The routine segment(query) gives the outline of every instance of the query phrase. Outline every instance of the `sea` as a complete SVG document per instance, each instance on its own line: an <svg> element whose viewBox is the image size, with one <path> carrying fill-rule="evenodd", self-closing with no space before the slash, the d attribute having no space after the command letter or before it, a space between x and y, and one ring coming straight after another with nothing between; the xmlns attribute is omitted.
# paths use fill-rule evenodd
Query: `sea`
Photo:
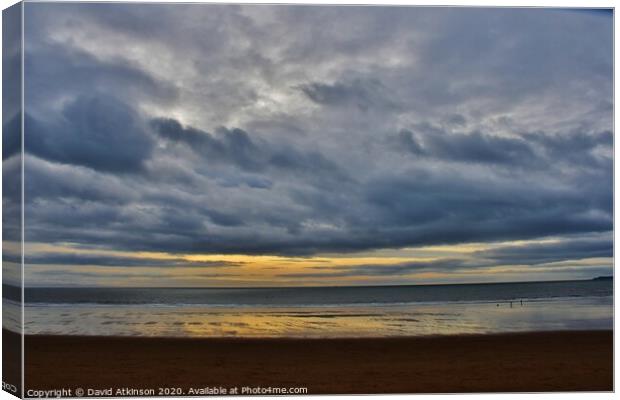
<svg viewBox="0 0 620 400"><path fill-rule="evenodd" d="M36 287L26 288L23 320L25 334L187 337L301 337L305 338L413 336L561 330L613 329L613 281L609 279L575 281L433 285L353 287L238 288L48 288ZM4 286L3 302L4 306L3 327L20 333L22 315L18 289Z"/></svg>

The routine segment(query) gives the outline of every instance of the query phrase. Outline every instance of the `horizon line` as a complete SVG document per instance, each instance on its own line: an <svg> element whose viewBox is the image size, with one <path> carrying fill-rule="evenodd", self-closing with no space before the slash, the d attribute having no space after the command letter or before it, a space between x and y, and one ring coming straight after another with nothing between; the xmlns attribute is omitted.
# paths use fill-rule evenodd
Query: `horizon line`
<svg viewBox="0 0 620 400"><path fill-rule="evenodd" d="M494 285L507 284L530 283L548 283L565 282L592 281L598 279L613 279L613 275L601 275L590 278L576 279L546 280L521 281L483 282L439 283L404 284L384 285L341 285L297 286L28 286L24 285L23 289L295 289L312 288L316 289L325 288L368 288L375 287L379 288L396 287L435 286L479 285ZM3 286L9 286L18 289L23 286L16 286L9 283L3 283Z"/></svg>

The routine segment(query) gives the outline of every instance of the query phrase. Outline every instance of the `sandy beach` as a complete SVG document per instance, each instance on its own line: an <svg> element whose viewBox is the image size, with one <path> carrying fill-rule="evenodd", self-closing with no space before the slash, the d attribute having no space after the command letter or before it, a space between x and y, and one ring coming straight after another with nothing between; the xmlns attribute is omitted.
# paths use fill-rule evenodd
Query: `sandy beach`
<svg viewBox="0 0 620 400"><path fill-rule="evenodd" d="M309 394L342 393L403 393L545 391L611 391L613 387L613 335L611 331L562 331L506 334L364 339L261 339L80 337L35 335L26 337L26 372L25 383L27 390L43 390L80 387L101 390L111 388L182 388L185 395L190 388L219 387L306 387ZM13 340L17 343L20 336L9 333Z"/></svg>

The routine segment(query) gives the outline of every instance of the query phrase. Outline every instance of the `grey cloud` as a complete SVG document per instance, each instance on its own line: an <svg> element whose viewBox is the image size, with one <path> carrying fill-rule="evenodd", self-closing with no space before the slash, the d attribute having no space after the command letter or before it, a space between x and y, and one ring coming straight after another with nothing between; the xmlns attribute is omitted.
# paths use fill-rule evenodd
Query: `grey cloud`
<svg viewBox="0 0 620 400"><path fill-rule="evenodd" d="M515 265L533 267L553 263L580 260L590 258L613 258L613 241L605 238L596 238L594 239L572 239L562 240L556 243L536 243L517 246L505 246L493 249L476 252L469 258L452 258L433 261L409 262L385 265L324 266L313 267L314 272L280 274L284 277L312 278L325 277L384 276L396 276L422 272L443 272L472 271L477 269ZM558 270L566 271L566 266L551 266L551 271ZM610 269L610 265L600 267L606 271ZM572 266L573 271L578 268Z"/></svg>
<svg viewBox="0 0 620 400"><path fill-rule="evenodd" d="M583 190L589 185L591 190L587 196L590 202L584 202L582 190L566 190L561 187L548 187L542 182L528 181L528 191L523 191L520 184L507 177L477 180L462 172L452 171L453 175L432 173L421 171L413 171L408 175L383 177L368 183L365 196L374 210L367 215L380 221L389 222L390 226L404 229L424 226L426 233L424 242L441 241L441 236L448 242L479 238L489 240L495 234L498 241L502 237L515 239L530 232L535 237L579 231L598 231L611 229L610 209L612 194L608 187L593 187L583 178ZM590 207L601 209L600 214L590 213Z"/></svg>
<svg viewBox="0 0 620 400"><path fill-rule="evenodd" d="M6 128L9 120L20 118L22 98L21 88L22 80L22 67L21 63L22 59L22 19L21 17L23 6L21 2L3 10L2 17L2 33L3 37L2 46L2 86L3 108L2 112L3 136L3 146L6 146L6 142L7 136L11 137L14 135L8 135ZM5 157L6 147L3 147L3 160Z"/></svg>
<svg viewBox="0 0 620 400"><path fill-rule="evenodd" d="M330 84L315 82L301 85L300 89L309 99L318 104L329 106L353 106L358 108L363 111L376 108L383 109L394 109L399 107L390 97L388 89L379 81L375 79L368 80L355 79L349 82L338 82Z"/></svg>
<svg viewBox="0 0 620 400"><path fill-rule="evenodd" d="M173 142L185 144L208 160L221 161L230 161L245 170L250 170L263 169L266 163L265 156L259 148L255 145L246 132L240 129L231 129L223 128L218 129L215 136L207 132L190 127L185 128L177 121L173 119L165 119L161 118L152 120L151 123L157 133L163 137Z"/></svg>
<svg viewBox="0 0 620 400"><path fill-rule="evenodd" d="M423 147L419 139L415 134L408 130L401 130L398 134L398 140L397 144L399 149L403 149L408 151L416 155L426 155L427 153Z"/></svg>
<svg viewBox="0 0 620 400"><path fill-rule="evenodd" d="M2 139L2 159L5 160L21 152L22 143L21 136L21 113L16 115L3 124L2 131L3 132Z"/></svg>
<svg viewBox="0 0 620 400"><path fill-rule="evenodd" d="M42 103L52 100L61 101L68 97L88 96L94 93L100 93L125 99L138 99L168 103L178 97L178 89L168 83L159 81L141 69L123 60L101 60L88 53L68 46L64 46L54 43L46 43L41 45L34 44L26 48L25 60L25 68L28 72L29 79L25 80L25 94L28 99L29 108L39 108Z"/></svg>
<svg viewBox="0 0 620 400"><path fill-rule="evenodd" d="M239 263L227 261L193 261L180 258L165 259L145 258L114 256L82 254L76 253L69 254L61 253L38 253L25 255L24 264L33 265L92 265L106 267L140 267L163 268L173 267L194 268L206 268L229 267L239 266ZM6 261L20 262L21 258L17 255L7 255Z"/></svg>
<svg viewBox="0 0 620 400"><path fill-rule="evenodd" d="M191 127L183 127L177 120L171 119L158 118L151 121L154 130L162 137L174 143L180 143L187 146L196 153L205 158L207 162L220 162L232 164L243 170L251 172L260 172L274 168L284 172L298 174L321 174L323 179L329 180L338 179L344 181L349 179L341 169L335 163L316 151L303 151L285 144L272 144L259 139L254 139L244 130L237 128L230 129L223 127L218 128L214 135L208 132Z"/></svg>
<svg viewBox="0 0 620 400"><path fill-rule="evenodd" d="M611 131L600 131L588 132L586 129L558 134L549 134L542 132L537 132L533 133L529 132L523 133L521 136L531 143L540 147L545 154L549 162L561 162L573 164L578 164L583 167L592 168L608 168L612 162L610 156L594 156L591 151L602 148L611 151L613 147L613 135Z"/></svg>
<svg viewBox="0 0 620 400"><path fill-rule="evenodd" d="M515 132L510 136L498 136L476 131L465 132L453 131L426 123L419 123L412 130L404 129L394 136L393 143L398 150L409 152L416 156L456 163L460 162L503 165L514 167L533 169L545 168L560 162L580 165L585 168L607 168L611 161L607 155L596 155L591 152L597 149L612 150L613 138L611 131L596 132L578 131L551 133L542 131L534 132Z"/></svg>
<svg viewBox="0 0 620 400"><path fill-rule="evenodd" d="M81 243L93 243L112 248L176 252L275 254L309 254L338 251L346 252L379 248L394 248L427 244L526 239L546 236L609 231L612 227L610 186L599 187L599 182L585 175L578 188L554 187L543 182L476 178L454 173L418 172L399 175L378 176L353 185L341 185L339 190L327 193L321 188L295 190L273 198L260 213L254 211L265 194L257 197L248 191L246 201L231 209L231 199L223 192L221 201L202 201L175 189L166 194L156 192L147 195L141 185L133 188L141 197L123 194L122 185L110 192L112 198L105 200L106 193L91 192L97 202L77 208L80 202L42 197L37 206L31 205L27 214L39 222L28 230L29 240ZM253 188L232 187L239 199L242 193ZM208 220L227 229L221 230L205 225ZM100 182L115 188L115 181ZM82 190L89 195L87 184ZM520 190L528 186L528 193Z"/></svg>
<svg viewBox="0 0 620 400"><path fill-rule="evenodd" d="M520 246L507 246L485 251L477 252L476 255L485 258L489 258L497 262L525 264L533 265L566 260L577 260L585 258L606 258L613 257L613 240L609 239L570 239L560 241L556 243L549 243L531 244Z"/></svg>
<svg viewBox="0 0 620 400"><path fill-rule="evenodd" d="M590 132L576 131L561 135L549 135L542 133L529 133L522 135L527 139L541 144L547 149L554 152L556 156L562 153L576 153L590 150L600 146L610 148L613 146L613 135L612 131Z"/></svg>
<svg viewBox="0 0 620 400"><path fill-rule="evenodd" d="M474 95L493 98L497 101L496 106L519 99L541 94L550 89L562 92L569 76L578 79L591 79L586 75L591 73L597 76L609 76L611 65L608 53L611 47L610 36L604 33L610 20L604 16L570 14L563 10L543 10L539 13L532 13L525 9L466 10L462 13L455 9L442 11L441 25L447 30L441 35L436 35L423 46L419 60L425 64L423 71L434 70L432 77L425 82L419 81L423 88L421 99L445 103L460 102ZM439 80L448 76L452 82L463 82L468 76L469 82L454 86ZM588 35L582 35L587 26L598 26ZM582 57L589 47L591 52L589 57ZM573 42L570 46L558 45ZM595 85L603 90L609 90L599 85ZM478 19L484 14L484 22ZM590 42L596 36L596 42Z"/></svg>
<svg viewBox="0 0 620 400"><path fill-rule="evenodd" d="M433 135L427 137L431 151L436 153L441 158L460 161L479 162L488 162L499 163L508 162L512 163L519 162L526 162L531 158L532 154L530 149L527 144L519 140L509 138L497 137L485 135L479 132L472 132L465 135L459 134L444 136Z"/></svg>
<svg viewBox="0 0 620 400"><path fill-rule="evenodd" d="M2 232L4 241L21 241L22 235L22 191L21 185L22 169L21 171L22 161L21 156L16 156L2 161L2 188L3 192L2 213Z"/></svg>
<svg viewBox="0 0 620 400"><path fill-rule="evenodd" d="M533 159L534 153L527 142L519 138L511 138L487 135L477 131L466 133L449 134L438 128L425 125L421 125L417 133L407 130L400 131L398 135L398 143L399 147L419 156L424 156L454 162L488 163L507 164L526 164Z"/></svg>
<svg viewBox="0 0 620 400"><path fill-rule="evenodd" d="M230 178L222 177L220 180L220 184L225 187L235 187L244 184L251 188L264 189L271 189L273 186L273 182L267 178L254 176L249 176L245 177L240 177Z"/></svg>
<svg viewBox="0 0 620 400"><path fill-rule="evenodd" d="M445 118L446 122L451 125L456 126L464 126L467 124L467 120L463 115L457 114L451 114Z"/></svg>
<svg viewBox="0 0 620 400"><path fill-rule="evenodd" d="M58 121L40 121L28 115L25 124L25 151L42 158L63 163L79 165L106 171L121 173L138 171L142 168L144 160L149 157L153 144L139 115L127 105L115 98L103 95L93 95L86 97L79 97L65 106Z"/></svg>
<svg viewBox="0 0 620 400"><path fill-rule="evenodd" d="M118 206L139 200L140 194L127 185L118 177L108 174L100 174L88 168L76 167L49 162L27 155L24 167L24 173L28 177L25 188L25 202L30 203L52 199L61 199L65 201L90 202L108 204Z"/></svg>

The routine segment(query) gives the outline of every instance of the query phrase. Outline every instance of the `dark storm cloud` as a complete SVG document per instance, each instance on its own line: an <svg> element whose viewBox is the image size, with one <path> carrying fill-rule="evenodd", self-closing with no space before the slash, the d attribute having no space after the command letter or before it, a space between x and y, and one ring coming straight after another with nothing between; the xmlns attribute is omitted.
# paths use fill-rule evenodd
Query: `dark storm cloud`
<svg viewBox="0 0 620 400"><path fill-rule="evenodd" d="M409 152L418 157L426 157L451 162L506 164L522 168L541 168L553 163L563 162L580 164L584 167L609 167L611 160L610 155L596 155L591 152L600 149L611 149L613 144L613 134L609 131L590 131L586 129L558 134L552 134L543 131L533 132L515 132L509 137L486 134L480 131L460 132L451 132L444 128L421 122L410 130L401 130L395 137L394 143L398 149Z"/></svg>
<svg viewBox="0 0 620 400"><path fill-rule="evenodd" d="M402 130L398 135L398 143L401 148L405 149L418 156L424 156L456 162L525 164L532 161L534 154L528 143L521 139L508 138L488 135L475 131L468 133L448 134L434 127L423 125L416 134L408 130Z"/></svg>
<svg viewBox="0 0 620 400"><path fill-rule="evenodd" d="M114 97L102 95L93 95L79 97L65 106L57 121L41 121L26 115L25 126L25 148L27 152L42 158L63 163L85 166L95 169L119 173L134 172L141 169L145 159L149 157L153 144L139 116L128 106Z"/></svg>
<svg viewBox="0 0 620 400"><path fill-rule="evenodd" d="M385 176L368 183L365 194L368 203L372 208L368 223L383 221L397 232L401 230L412 239L426 243L441 242L450 243L469 240L492 240L494 235L497 240L549 235L573 232L602 231L612 229L611 208L612 191L610 187L600 185L596 182L588 182L588 177L584 175L581 190L567 190L561 187L546 186L544 182L529 181L526 191L508 175L491 179L473 179L466 174L455 170L452 175L418 171L403 176ZM599 208L599 213L590 212Z"/></svg>
<svg viewBox="0 0 620 400"><path fill-rule="evenodd" d="M97 177L96 172L66 170L39 163L34 159L27 163L32 199L47 200L45 207L31 209L28 215L40 222L29 229L29 237L33 240L97 244L104 247L151 251L266 254L270 253L298 255L329 251L353 251L377 248L393 248L425 244L522 239L574 233L603 232L612 229L611 206L611 185L601 185L601 175L583 174L575 187L549 185L544 182L516 180L511 175L475 179L463 172L412 171L402 174L381 175L353 185L340 185L339 190L328 193L320 188L291 190L270 204L283 204L279 209L269 208L257 213L246 205L259 202L262 196L248 198L233 209L229 208L230 197L222 203L194 200L175 188L167 193L149 193L141 184L129 189L123 181L113 177ZM209 220L219 226L238 229L215 232L204 224ZM314 219L322 223L315 227L302 222ZM80 200L90 200L91 204L78 207ZM292 201L299 208L287 209L287 203ZM57 182L47 189L46 182Z"/></svg>
<svg viewBox="0 0 620 400"><path fill-rule="evenodd" d="M151 123L157 133L171 142L182 143L209 160L220 161L229 161L241 168L247 170L251 170L262 169L266 163L265 156L266 156L250 138L246 132L240 129L231 129L221 128L217 130L216 137L207 132L190 127L185 128L177 121L173 119L161 119L153 119Z"/></svg>
<svg viewBox="0 0 620 400"><path fill-rule="evenodd" d="M232 164L243 170L258 172L273 168L298 174L313 174L318 173L325 180L337 179L345 181L349 179L337 164L316 151L305 151L283 144L278 145L265 142L253 140L247 132L238 128L229 129L224 127L219 127L214 134L191 127L183 127L177 120L171 119L158 118L151 121L154 130L162 137L174 143L179 143L186 146L209 162L220 162ZM264 181L259 181L249 186L263 187Z"/></svg>
<svg viewBox="0 0 620 400"><path fill-rule="evenodd" d="M460 243L469 241L508 240L572 233L601 232L611 229L611 217L579 216L578 212L570 209L541 212L528 212L524 208L515 212L509 204L502 208L495 207L493 213L497 216L488 216L488 209L482 204L477 207L465 208L455 215L448 210L440 214L425 206L412 211L387 209L382 211L375 211L374 215L354 215L358 223L343 226L340 230L298 228L289 233L280 231L276 225L265 224L261 235L246 227L230 232L222 231L217 235L209 235L203 226L191 226L185 231L179 226L163 224L163 220L143 221L114 208L104 208L105 212L86 209L72 219L70 214L60 214L29 230L29 236L34 240L46 238L56 241L68 241L78 243L96 243L101 246L123 249L178 252L307 255L324 252L347 252L379 248L397 248L411 245ZM115 228L119 223L132 228L120 232ZM58 226L66 226L64 230L58 232ZM425 210L431 216L423 216ZM78 223L80 219L89 222ZM380 220L383 225L377 227ZM501 216L502 212L509 215Z"/></svg>

